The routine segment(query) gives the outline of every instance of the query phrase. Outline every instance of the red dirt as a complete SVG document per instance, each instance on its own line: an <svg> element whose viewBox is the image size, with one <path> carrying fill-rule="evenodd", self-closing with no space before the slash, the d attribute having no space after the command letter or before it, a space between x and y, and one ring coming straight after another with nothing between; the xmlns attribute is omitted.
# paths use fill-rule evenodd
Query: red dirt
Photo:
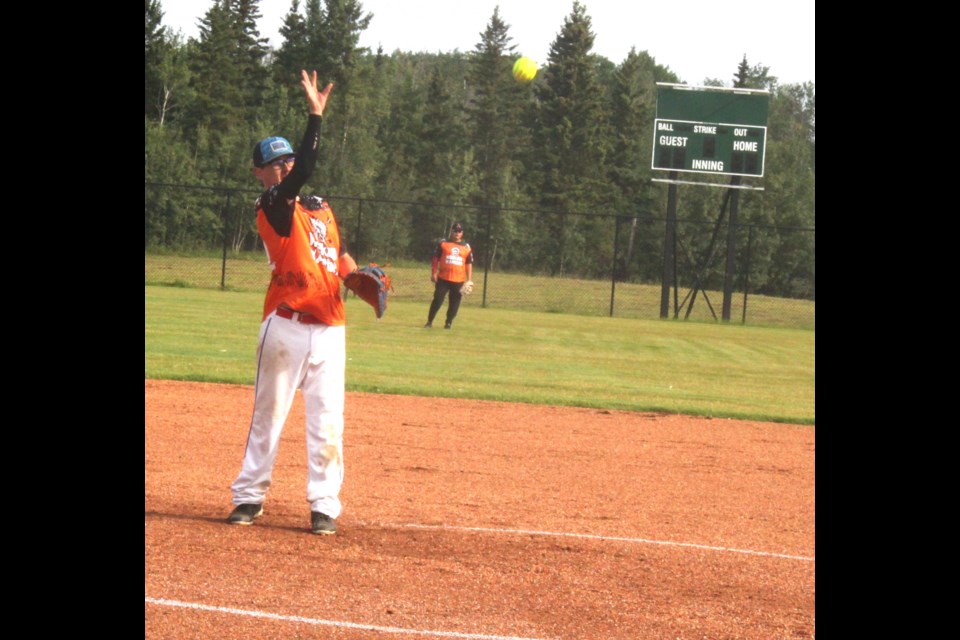
<svg viewBox="0 0 960 640"><path fill-rule="evenodd" d="M145 638L225 638L501 638L778 640L815 638L815 427L495 402L347 393L343 509L335 537L309 533L302 399L298 396L287 422L263 516L251 527L230 526L224 522L232 507L229 486L239 469L252 405L250 386L145 381Z"/></svg>

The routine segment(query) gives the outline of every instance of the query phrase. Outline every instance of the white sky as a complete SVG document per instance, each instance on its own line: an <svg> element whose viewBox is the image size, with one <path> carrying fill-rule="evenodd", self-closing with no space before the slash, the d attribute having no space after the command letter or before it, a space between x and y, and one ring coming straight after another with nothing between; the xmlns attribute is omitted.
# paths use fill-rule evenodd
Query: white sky
<svg viewBox="0 0 960 640"><path fill-rule="evenodd" d="M745 53L749 65L762 64L783 84L815 81L815 0L661 0L655 3L632 0L581 0L596 36L593 51L619 65L632 47L649 53L658 64L669 67L685 84L700 85L706 78L719 79L729 86L738 65ZM573 0L360 0L364 13L374 13L369 27L361 35L360 46L376 50L380 45L386 51L473 52L497 5L501 19L508 25L515 51L543 64L556 37L573 8ZM164 14L162 24L188 37L199 37L197 22L213 4L213 0L160 0ZM292 0L261 0L259 31L274 47L280 44L279 28L284 15L289 12ZM300 0L301 12L306 0Z"/></svg>

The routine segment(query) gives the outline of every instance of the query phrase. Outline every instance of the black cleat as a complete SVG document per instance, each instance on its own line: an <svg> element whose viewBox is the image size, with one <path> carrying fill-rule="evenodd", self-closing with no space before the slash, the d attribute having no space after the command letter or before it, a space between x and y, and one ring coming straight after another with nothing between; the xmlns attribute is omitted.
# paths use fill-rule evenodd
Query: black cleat
<svg viewBox="0 0 960 640"><path fill-rule="evenodd" d="M247 503L238 505L228 517L227 522L231 524L247 525L251 525L255 519L261 516L263 512L262 505L258 504Z"/></svg>
<svg viewBox="0 0 960 640"><path fill-rule="evenodd" d="M329 516L320 512L311 512L311 527L312 533L317 534L330 535L336 533L337 527L334 520Z"/></svg>

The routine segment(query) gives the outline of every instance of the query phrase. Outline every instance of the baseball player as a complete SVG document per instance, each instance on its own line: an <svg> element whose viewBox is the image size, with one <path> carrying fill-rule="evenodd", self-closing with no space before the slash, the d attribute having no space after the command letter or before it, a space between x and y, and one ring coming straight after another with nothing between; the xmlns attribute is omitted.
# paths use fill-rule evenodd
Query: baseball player
<svg viewBox="0 0 960 640"><path fill-rule="evenodd" d="M331 207L318 196L300 197L299 192L311 175L317 159L322 117L333 84L318 91L316 73L300 72L309 108L308 124L297 153L285 138L269 137L256 144L253 153L253 173L265 190L256 201L256 221L271 267L271 278L265 298L258 342L254 408L241 469L231 487L235 507L227 520L230 524L251 525L262 513L282 430L298 387L305 404L308 467L306 496L311 508L311 531L319 535L336 533L335 519L342 513L339 495L344 475L343 446L345 379L345 316L339 281L358 268L343 242Z"/></svg>
<svg viewBox="0 0 960 640"><path fill-rule="evenodd" d="M474 258L470 245L463 241L463 226L458 221L452 225L448 239L438 243L432 258L431 271L431 281L435 283L434 297L431 303L425 328L431 328L433 321L444 301L445 297L449 294L449 301L444 329L451 329L452 323L458 312L462 296L472 291L472 274Z"/></svg>

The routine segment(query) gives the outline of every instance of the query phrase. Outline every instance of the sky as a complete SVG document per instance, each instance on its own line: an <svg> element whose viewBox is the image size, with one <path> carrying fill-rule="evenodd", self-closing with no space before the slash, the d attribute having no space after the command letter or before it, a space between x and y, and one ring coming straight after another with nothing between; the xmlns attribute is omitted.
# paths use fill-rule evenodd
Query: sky
<svg viewBox="0 0 960 640"><path fill-rule="evenodd" d="M663 0L657 3L625 0L579 0L591 22L595 39L593 51L619 65L632 48L647 52L659 64L672 70L684 84L701 85L707 79L719 79L728 87L744 54L750 66L761 64L783 84L815 82L815 0ZM501 20L509 26L508 33L518 55L527 55L539 64L546 63L551 46L574 8L572 0L359 0L365 14L374 14L369 26L361 35L359 45L375 51L380 45L388 55L396 51L439 53L473 52L498 5ZM187 38L199 36L197 24L215 0L159 0L164 13L162 24ZM279 29L284 15L289 12L291 0L260 0L259 32L273 48L280 45Z"/></svg>

